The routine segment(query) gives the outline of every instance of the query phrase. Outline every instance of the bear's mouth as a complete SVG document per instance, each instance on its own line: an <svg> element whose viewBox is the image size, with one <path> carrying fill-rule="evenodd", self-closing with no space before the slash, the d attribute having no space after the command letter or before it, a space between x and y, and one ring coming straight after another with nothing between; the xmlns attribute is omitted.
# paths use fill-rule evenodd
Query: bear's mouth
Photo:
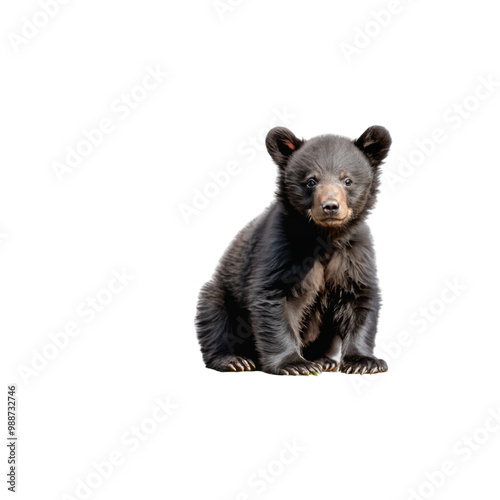
<svg viewBox="0 0 500 500"><path fill-rule="evenodd" d="M309 216L310 220L317 224L321 226L328 227L336 227L344 225L351 219L352 215L352 209L348 208L345 212L326 216L322 214L319 216L313 212L316 212L313 210L309 210Z"/></svg>
<svg viewBox="0 0 500 500"><path fill-rule="evenodd" d="M342 218L338 217L331 217L323 218L319 220L316 221L318 224L330 227L335 226L342 225L347 221L348 217L347 216Z"/></svg>

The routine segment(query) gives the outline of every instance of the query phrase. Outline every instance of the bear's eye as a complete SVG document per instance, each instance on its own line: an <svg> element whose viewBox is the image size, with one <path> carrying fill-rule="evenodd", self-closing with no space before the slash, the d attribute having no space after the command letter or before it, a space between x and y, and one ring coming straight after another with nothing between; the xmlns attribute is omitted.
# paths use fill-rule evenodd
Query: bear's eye
<svg viewBox="0 0 500 500"><path fill-rule="evenodd" d="M311 188L315 187L317 183L316 183L315 179L312 178L308 180L306 184L307 187Z"/></svg>
<svg viewBox="0 0 500 500"><path fill-rule="evenodd" d="M348 178L349 179L345 179L344 184L346 186L351 186L353 182L352 181L352 180Z"/></svg>

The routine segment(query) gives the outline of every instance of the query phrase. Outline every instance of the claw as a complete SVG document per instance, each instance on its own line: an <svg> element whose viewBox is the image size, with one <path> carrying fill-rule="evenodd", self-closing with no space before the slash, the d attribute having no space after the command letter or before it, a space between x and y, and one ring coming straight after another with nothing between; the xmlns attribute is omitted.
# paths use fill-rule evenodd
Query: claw
<svg viewBox="0 0 500 500"><path fill-rule="evenodd" d="M248 370L249 371L251 371L251 367L247 360L246 359L242 359L241 361Z"/></svg>
<svg viewBox="0 0 500 500"><path fill-rule="evenodd" d="M235 367L234 367L232 363L229 364L229 365L232 371L237 371Z"/></svg>
<svg viewBox="0 0 500 500"><path fill-rule="evenodd" d="M352 368L350 365L349 368L344 372L347 374L349 374L351 372Z"/></svg>

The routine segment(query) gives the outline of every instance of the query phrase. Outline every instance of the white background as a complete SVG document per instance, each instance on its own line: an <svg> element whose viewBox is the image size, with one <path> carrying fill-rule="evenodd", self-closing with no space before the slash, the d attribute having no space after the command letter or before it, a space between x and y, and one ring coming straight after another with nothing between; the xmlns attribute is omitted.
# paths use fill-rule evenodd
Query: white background
<svg viewBox="0 0 500 500"><path fill-rule="evenodd" d="M499 498L500 427L488 415L499 412L498 377L498 154L499 83L487 92L480 79L500 82L498 14L490 1L403 1L390 17L376 14L395 4L383 1L241 1L218 13L211 1L69 1L40 28L25 27L42 9L34 0L3 3L0 19L2 36L0 226L0 288L3 390L12 382L18 385L18 498L26 499L84 498L86 488L76 486L91 479L87 498L285 499L313 498L392 499L423 498ZM318 377L278 377L259 373L221 374L204 368L194 332L196 296L235 233L272 201L276 170L261 143L277 113L285 114L288 127L303 138L331 132L355 138L373 123L386 126L394 138L378 203L370 222L375 241L383 301L376 352L389 362L389 373L373 377L325 373ZM53 163L64 163L68 147L75 148L106 117L114 126L78 165L58 179ZM134 278L92 320L78 313L89 297L111 298L105 290L113 272L124 271ZM213 190L210 174L224 170L229 162L238 170L195 216L183 217L181 207L192 204L197 190ZM82 330L50 359L39 360L54 336L74 321ZM149 68L169 73L153 90L137 90ZM91 464L105 461L120 452L123 461L103 480ZM164 423L152 420L159 396L177 407ZM136 451L123 437L142 424L148 432ZM116 102L131 92L141 100L130 113ZM428 479L446 460L455 473ZM442 129L441 144L428 145L435 129ZM2 478L7 469L7 447L1 446ZM356 52L347 58L342 44L356 44ZM429 153L423 158L415 141L425 141ZM284 441L299 448L295 456L285 451ZM2 436L6 435L5 413L2 409ZM465 103L468 116L456 117ZM401 167L411 157L415 168ZM32 35L20 43L23 29Z"/></svg>

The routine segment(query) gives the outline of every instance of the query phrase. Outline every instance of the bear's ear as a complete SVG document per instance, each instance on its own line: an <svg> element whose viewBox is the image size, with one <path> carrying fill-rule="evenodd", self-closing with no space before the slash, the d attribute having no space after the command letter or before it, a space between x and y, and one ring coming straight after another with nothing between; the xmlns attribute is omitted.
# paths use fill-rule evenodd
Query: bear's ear
<svg viewBox="0 0 500 500"><path fill-rule="evenodd" d="M298 138L288 129L284 127L275 127L268 132L266 139L266 146L269 153L277 165L282 168L285 167L288 162L291 155L303 145L304 141Z"/></svg>
<svg viewBox="0 0 500 500"><path fill-rule="evenodd" d="M366 155L373 167L380 165L387 155L392 142L392 140L388 130L381 126L371 126L353 143Z"/></svg>

